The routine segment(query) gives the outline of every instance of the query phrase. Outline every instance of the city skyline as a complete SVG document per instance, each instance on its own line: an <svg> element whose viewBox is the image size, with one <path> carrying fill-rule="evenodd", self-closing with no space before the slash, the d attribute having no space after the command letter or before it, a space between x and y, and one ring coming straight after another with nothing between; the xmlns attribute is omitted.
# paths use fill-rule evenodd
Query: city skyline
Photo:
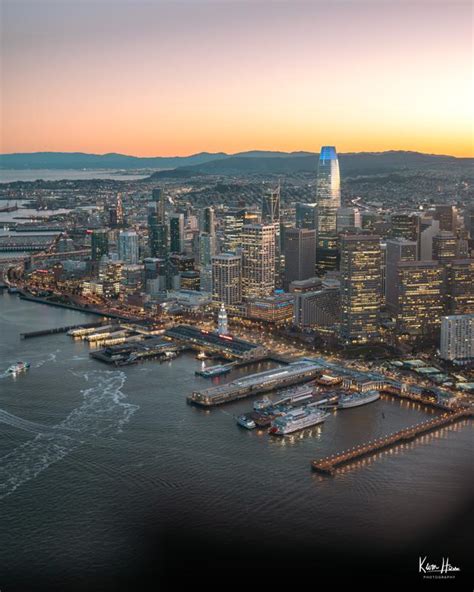
<svg viewBox="0 0 474 592"><path fill-rule="evenodd" d="M116 152L141 156L190 154L202 151L233 153L248 150L314 151L328 143L338 146L338 152L400 150L467 156L473 155L471 119L472 103L470 44L470 7L468 3L416 3L322 3L256 2L115 3L113 12L109 1L39 2L5 0L3 8L2 75L3 96L1 152L78 151L93 153Z"/></svg>
<svg viewBox="0 0 474 592"><path fill-rule="evenodd" d="M378 591L385 581L407 587L438 579L460 584L471 576L473 542L469 503L473 480L472 425L474 414L474 149L472 129L472 6L461 0L0 0L0 330L2 337L0 352L0 499L4 505L1 591L120 592L154 587L169 591L188 583L221 589L230 575L257 582L284 569L293 585L309 578Z"/></svg>

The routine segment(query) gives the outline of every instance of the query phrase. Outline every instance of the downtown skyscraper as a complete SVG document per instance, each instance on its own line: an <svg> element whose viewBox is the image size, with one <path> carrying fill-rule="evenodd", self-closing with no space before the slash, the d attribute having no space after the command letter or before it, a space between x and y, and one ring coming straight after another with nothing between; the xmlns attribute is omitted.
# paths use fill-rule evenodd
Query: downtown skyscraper
<svg viewBox="0 0 474 592"><path fill-rule="evenodd" d="M271 295L275 288L275 228L274 224L251 224L243 226L242 233L242 293L245 298L249 299L262 297Z"/></svg>
<svg viewBox="0 0 474 592"><path fill-rule="evenodd" d="M346 343L363 343L375 340L379 337L379 324L382 288L381 267L381 254L380 237L375 235L355 234L357 235L343 235L341 241L341 340Z"/></svg>
<svg viewBox="0 0 474 592"><path fill-rule="evenodd" d="M338 263L337 211L341 204L340 175L338 157L334 146L323 146L321 150L318 166L316 190L317 225L316 268L321 275L327 271L337 269Z"/></svg>
<svg viewBox="0 0 474 592"><path fill-rule="evenodd" d="M119 259L126 263L133 264L137 264L139 260L139 241L137 233L134 231L120 231L118 239L118 253Z"/></svg>

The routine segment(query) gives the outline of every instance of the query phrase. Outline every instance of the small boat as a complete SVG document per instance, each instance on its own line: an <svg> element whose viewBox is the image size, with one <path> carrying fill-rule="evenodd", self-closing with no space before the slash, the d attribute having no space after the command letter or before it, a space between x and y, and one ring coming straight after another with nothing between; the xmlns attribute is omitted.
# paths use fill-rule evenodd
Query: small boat
<svg viewBox="0 0 474 592"><path fill-rule="evenodd" d="M245 415L241 415L236 418L237 424L247 429L253 429L256 427L256 423L249 417Z"/></svg>
<svg viewBox="0 0 474 592"><path fill-rule="evenodd" d="M267 408L271 406L273 402L272 401L268 396L264 396L263 398L254 402L253 407L254 411L259 411Z"/></svg>
<svg viewBox="0 0 474 592"><path fill-rule="evenodd" d="M11 374L17 374L21 372L23 372L29 369L31 365L27 362L20 361L8 368L7 372Z"/></svg>

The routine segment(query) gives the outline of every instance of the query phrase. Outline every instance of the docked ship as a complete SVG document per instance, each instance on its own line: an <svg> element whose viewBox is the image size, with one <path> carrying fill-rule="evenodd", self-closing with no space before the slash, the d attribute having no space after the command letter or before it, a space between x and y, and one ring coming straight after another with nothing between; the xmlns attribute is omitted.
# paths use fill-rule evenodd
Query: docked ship
<svg viewBox="0 0 474 592"><path fill-rule="evenodd" d="M380 398L380 392L375 390L370 390L365 392L353 392L346 394L341 395L338 401L338 408L350 408L359 406L367 404L375 401Z"/></svg>
<svg viewBox="0 0 474 592"><path fill-rule="evenodd" d="M261 399L254 402L253 407L255 411L261 411L271 407L275 407L284 403L291 404L299 403L307 399L312 399L314 392L314 385L312 382L295 387L278 391L277 393L281 398L273 402L267 395Z"/></svg>
<svg viewBox="0 0 474 592"><path fill-rule="evenodd" d="M260 411L272 406L273 404L272 400L268 397L266 396L258 400L253 403L253 409L256 411Z"/></svg>
<svg viewBox="0 0 474 592"><path fill-rule="evenodd" d="M219 365L221 366L216 366L208 367L204 369L195 371L195 374L206 378L210 378L224 374L230 372L231 368L230 366Z"/></svg>
<svg viewBox="0 0 474 592"><path fill-rule="evenodd" d="M316 425L325 421L329 414L317 408L304 407L289 412L284 415L273 420L271 424L270 433L276 435L285 435Z"/></svg>
<svg viewBox="0 0 474 592"><path fill-rule="evenodd" d="M29 369L30 368L30 364L26 362L20 361L8 368L7 372L11 374L17 374L21 372L23 372Z"/></svg>
<svg viewBox="0 0 474 592"><path fill-rule="evenodd" d="M255 421L249 417L245 415L241 415L236 418L237 424L247 429L253 429L257 426L256 425Z"/></svg>

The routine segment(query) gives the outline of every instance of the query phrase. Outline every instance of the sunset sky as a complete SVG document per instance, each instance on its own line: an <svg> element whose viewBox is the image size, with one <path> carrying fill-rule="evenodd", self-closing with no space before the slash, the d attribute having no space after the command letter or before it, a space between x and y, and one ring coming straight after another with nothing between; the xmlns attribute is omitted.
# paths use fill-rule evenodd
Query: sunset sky
<svg viewBox="0 0 474 592"><path fill-rule="evenodd" d="M317 151L322 144L336 145L339 152L403 149L463 156L473 155L473 104L472 3L434 0L411 2L403 0L338 1L216 0L171 0L2 0L1 124L1 152L61 151L118 152L142 156L184 155L202 151L236 152L251 149Z"/></svg>

